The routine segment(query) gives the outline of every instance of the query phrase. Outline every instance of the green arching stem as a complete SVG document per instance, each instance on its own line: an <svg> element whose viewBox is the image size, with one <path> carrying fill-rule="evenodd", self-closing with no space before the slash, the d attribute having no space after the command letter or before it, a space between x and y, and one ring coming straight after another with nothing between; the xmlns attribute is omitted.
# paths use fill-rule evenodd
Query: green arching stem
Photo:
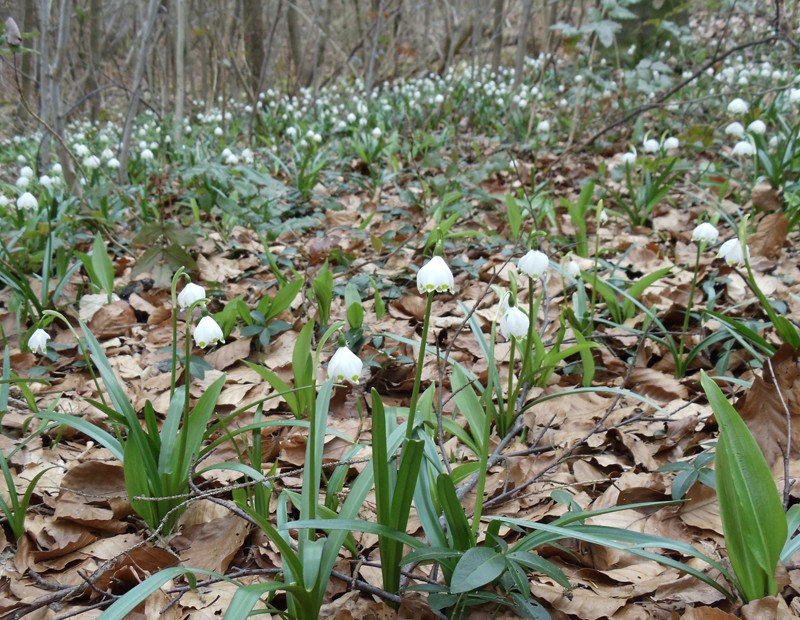
<svg viewBox="0 0 800 620"><path fill-rule="evenodd" d="M94 371L89 354L85 347L81 338L71 324L64 315L59 312L51 310L45 310L42 316L52 316L58 318L66 324L68 328L75 337L88 369L97 390L101 402L107 406L104 394L100 386L99 381Z"/></svg>
<svg viewBox="0 0 800 620"><path fill-rule="evenodd" d="M171 286L172 322L171 371L170 394L170 399L174 396L177 370L177 318L178 314L177 291L177 283L179 279L185 272L184 267L180 267L173 277ZM188 357L186 363L188 369Z"/></svg>
<svg viewBox="0 0 800 620"><path fill-rule="evenodd" d="M706 241L699 241L698 243L693 276L691 284L687 306L685 313L682 331L679 344L678 357L677 362L680 366L676 369L678 377L683 377L686 371L684 359L684 353L687 331L688 331L692 307L698 279L698 273L701 254L705 246Z"/></svg>
<svg viewBox="0 0 800 620"><path fill-rule="evenodd" d="M430 321L430 317L434 292L429 292L427 296L421 340L414 384L413 386L406 431L406 439L411 439L416 411L417 404L419 396L423 365L427 342Z"/></svg>
<svg viewBox="0 0 800 620"><path fill-rule="evenodd" d="M513 384L515 357L515 351L516 339L512 337L511 342L509 363L508 382L508 392L506 410L506 414L503 421L503 427L499 435L503 438L507 432L514 415L514 395Z"/></svg>
<svg viewBox="0 0 800 620"><path fill-rule="evenodd" d="M489 371L488 376L487 386L484 392L487 404L486 406L487 412L484 422L482 441L480 447L481 451L479 458L478 477L476 487L476 497L472 520L472 530L474 535L477 536L482 512L483 497L488 466L489 444L491 433L491 420L488 414L489 403L491 402L493 391L493 375ZM490 346L489 363L493 365L495 358L496 324L496 320L491 323ZM495 422L499 423L499 415Z"/></svg>

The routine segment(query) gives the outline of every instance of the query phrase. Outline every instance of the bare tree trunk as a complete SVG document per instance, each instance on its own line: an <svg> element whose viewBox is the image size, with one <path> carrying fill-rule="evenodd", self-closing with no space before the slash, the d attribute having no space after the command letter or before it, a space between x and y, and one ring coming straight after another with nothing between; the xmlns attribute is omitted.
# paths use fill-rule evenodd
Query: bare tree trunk
<svg viewBox="0 0 800 620"><path fill-rule="evenodd" d="M500 66L503 44L503 29L504 7L504 0L494 0L494 17L492 37L493 48L492 57L492 71L497 72Z"/></svg>
<svg viewBox="0 0 800 620"><path fill-rule="evenodd" d="M292 60L295 67L296 81L297 84L302 84L306 73L305 66L305 57L302 38L302 32L300 22L300 12L296 3L300 0L290 0L288 4L287 23Z"/></svg>
<svg viewBox="0 0 800 620"><path fill-rule="evenodd" d="M312 85L315 99L318 91L318 83L319 71L324 58L325 50L328 36L327 34L330 28L330 0L316 0L314 16L314 23L317 33L316 44L315 42L312 69Z"/></svg>
<svg viewBox="0 0 800 620"><path fill-rule="evenodd" d="M515 68L515 75L513 87L516 91L521 83L524 67L524 63L527 47L527 39L528 27L533 6L533 0L525 0L523 7L523 12L517 44Z"/></svg>
<svg viewBox="0 0 800 620"><path fill-rule="evenodd" d="M157 19L160 0L149 0L138 53L136 60L131 96L127 113L119 159L120 163L118 179L121 184L128 183L127 165L129 158L130 144L133 131L133 125L138 109L141 98L141 84L149 51L154 27Z"/></svg>
<svg viewBox="0 0 800 620"><path fill-rule="evenodd" d="M385 0L378 0L376 22L374 29L373 36L373 42L369 58L366 82L366 89L367 99L370 99L374 81L375 67L379 51L380 35L383 25L383 19L385 4ZM376 5L373 2L373 7Z"/></svg>
<svg viewBox="0 0 800 620"><path fill-rule="evenodd" d="M34 92L33 88L35 83L34 68L34 54L29 53L21 54L21 83L22 91L21 96L26 102L30 103ZM36 11L35 0L24 0L22 23L22 32L30 32L36 28ZM25 108L21 102L16 111L16 120L18 124L23 125L22 120L25 114Z"/></svg>
<svg viewBox="0 0 800 620"><path fill-rule="evenodd" d="M249 68L251 90L257 95L265 58L265 34L261 0L243 0L244 38L245 54Z"/></svg>
<svg viewBox="0 0 800 620"><path fill-rule="evenodd" d="M179 149L183 135L183 124L185 101L185 63L186 41L186 0L176 0L176 20L175 65L175 103L173 119L173 131L172 136L175 149Z"/></svg>
<svg viewBox="0 0 800 620"><path fill-rule="evenodd" d="M95 123L98 119L100 110L99 83L98 79L100 55L101 11L101 0L90 0L89 17L89 62L87 79L86 84L86 94L89 98L89 107L90 117Z"/></svg>

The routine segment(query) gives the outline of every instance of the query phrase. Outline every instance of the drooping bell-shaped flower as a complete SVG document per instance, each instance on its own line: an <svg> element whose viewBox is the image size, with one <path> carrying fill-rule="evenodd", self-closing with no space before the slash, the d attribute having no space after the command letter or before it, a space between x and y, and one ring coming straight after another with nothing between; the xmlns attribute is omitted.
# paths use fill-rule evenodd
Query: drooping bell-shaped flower
<svg viewBox="0 0 800 620"><path fill-rule="evenodd" d="M205 289L199 285L189 282L184 286L183 290L179 293L177 298L180 309L185 310L194 303L205 298Z"/></svg>
<svg viewBox="0 0 800 620"><path fill-rule="evenodd" d="M546 254L538 250L531 250L518 261L518 268L521 273L535 280L542 276L547 270L549 266L549 260Z"/></svg>
<svg viewBox="0 0 800 620"><path fill-rule="evenodd" d="M716 242L719 236L719 232L713 225L708 222L704 222L695 227L692 234L692 241L699 243L700 242L704 242L712 244Z"/></svg>
<svg viewBox="0 0 800 620"><path fill-rule="evenodd" d="M40 328L35 330L28 341L28 347L33 352L40 355L44 355L46 351L47 342L52 337L44 330Z"/></svg>
<svg viewBox="0 0 800 620"><path fill-rule="evenodd" d="M511 306L500 321L500 329L503 336L509 340L513 339L519 341L527 337L528 330L530 324L528 316L522 311L515 306Z"/></svg>
<svg viewBox="0 0 800 620"><path fill-rule="evenodd" d="M38 208L38 200L29 192L25 192L17 198L16 203L18 208L22 209L31 210Z"/></svg>
<svg viewBox="0 0 800 620"><path fill-rule="evenodd" d="M347 381L354 384L358 384L363 366L361 359L356 355L346 346L340 346L334 354L328 364L328 377L336 381Z"/></svg>
<svg viewBox="0 0 800 620"><path fill-rule="evenodd" d="M209 345L219 342L224 342L224 335L220 326L211 316L204 316L197 325L194 332L194 339L197 346L204 348Z"/></svg>
<svg viewBox="0 0 800 620"><path fill-rule="evenodd" d="M727 105L727 110L729 114L744 114L748 112L749 106L747 102L740 98L735 98Z"/></svg>
<svg viewBox="0 0 800 620"><path fill-rule="evenodd" d="M454 278L450 269L442 257L437 255L432 258L417 272L417 286L420 294L425 294L435 292L454 292Z"/></svg>
<svg viewBox="0 0 800 620"><path fill-rule="evenodd" d="M736 266L740 267L744 265L749 256L749 250L745 247L743 248L738 238L733 238L723 243L720 247L717 257L724 259L729 266Z"/></svg>

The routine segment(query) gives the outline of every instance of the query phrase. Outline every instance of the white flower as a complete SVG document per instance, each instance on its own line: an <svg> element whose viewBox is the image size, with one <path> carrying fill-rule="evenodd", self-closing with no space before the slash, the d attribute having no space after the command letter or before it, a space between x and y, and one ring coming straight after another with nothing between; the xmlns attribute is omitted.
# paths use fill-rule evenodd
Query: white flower
<svg viewBox="0 0 800 620"><path fill-rule="evenodd" d="M637 156L635 152L630 151L623 154L621 160L624 165L631 165L635 163Z"/></svg>
<svg viewBox="0 0 800 620"><path fill-rule="evenodd" d="M28 346L31 351L40 355L44 355L46 351L47 342L51 337L44 329L39 328L32 334L28 341Z"/></svg>
<svg viewBox="0 0 800 620"><path fill-rule="evenodd" d="M747 131L754 134L763 135L766 131L767 127L763 120L758 119L751 122L747 127Z"/></svg>
<svg viewBox="0 0 800 620"><path fill-rule="evenodd" d="M603 225L607 223L609 219L609 217L604 209L599 212L598 217L598 221L600 225Z"/></svg>
<svg viewBox="0 0 800 620"><path fill-rule="evenodd" d="M107 160L114 158L114 153L108 148L107 148L102 151L101 156L102 159Z"/></svg>
<svg viewBox="0 0 800 620"><path fill-rule="evenodd" d="M108 160L106 164L108 168L113 169L117 169L121 166L119 160L114 157L113 157Z"/></svg>
<svg viewBox="0 0 800 620"><path fill-rule="evenodd" d="M38 201L30 192L25 192L17 198L16 203L17 207L21 209L37 209L39 205L38 206Z"/></svg>
<svg viewBox="0 0 800 620"><path fill-rule="evenodd" d="M50 176L46 175L42 175L39 179L39 184L44 187L48 189L51 189L53 185L53 180Z"/></svg>
<svg viewBox="0 0 800 620"><path fill-rule="evenodd" d="M99 167L101 162L99 158L94 155L90 155L83 160L83 166L89 170L93 170Z"/></svg>
<svg viewBox="0 0 800 620"><path fill-rule="evenodd" d="M382 135L382 131L380 127L377 127L373 128L371 133L374 138L379 139Z"/></svg>
<svg viewBox="0 0 800 620"><path fill-rule="evenodd" d="M718 239L719 233L717 229L713 225L708 222L704 222L695 227L692 234L692 241L699 242L715 243Z"/></svg>
<svg viewBox="0 0 800 620"><path fill-rule="evenodd" d="M501 320L500 325L501 332L505 338L509 340L514 339L518 341L527 337L530 322L528 316L516 307L510 307Z"/></svg>
<svg viewBox="0 0 800 620"><path fill-rule="evenodd" d="M569 276L575 278L579 277L581 272L580 267L576 261L571 259L565 264L564 269L565 273Z"/></svg>
<svg viewBox="0 0 800 620"><path fill-rule="evenodd" d="M224 133L221 127L216 127L214 130L214 135L218 137L224 136L223 135Z"/></svg>
<svg viewBox="0 0 800 620"><path fill-rule="evenodd" d="M218 342L224 342L224 335L218 323L210 316L204 316L197 325L194 332L194 339L197 346L204 348L210 344L215 344Z"/></svg>
<svg viewBox="0 0 800 620"><path fill-rule="evenodd" d="M549 121L545 120L543 120L538 123L537 128L537 132L542 133L548 133L550 130L550 125Z"/></svg>
<svg viewBox="0 0 800 620"><path fill-rule="evenodd" d="M420 294L436 292L454 292L454 277L449 267L441 256L435 256L417 272L417 286Z"/></svg>
<svg viewBox="0 0 800 620"><path fill-rule="evenodd" d="M789 95L789 99L790 103L796 103L800 102L800 89L791 89Z"/></svg>
<svg viewBox="0 0 800 620"><path fill-rule="evenodd" d="M285 130L285 134L289 139L293 139L295 138L297 134L297 130L295 127L291 126Z"/></svg>
<svg viewBox="0 0 800 620"><path fill-rule="evenodd" d="M243 160L247 163L253 163L254 159L254 153L250 148L246 148L241 152L241 156Z"/></svg>
<svg viewBox="0 0 800 620"><path fill-rule="evenodd" d="M51 167L51 172L56 175L58 175L62 173L62 168L61 164L57 163Z"/></svg>
<svg viewBox="0 0 800 620"><path fill-rule="evenodd" d="M549 266L549 260L546 254L538 250L531 250L518 261L518 270L525 275L536 280L545 273Z"/></svg>
<svg viewBox="0 0 800 620"><path fill-rule="evenodd" d="M667 137L664 142L664 148L669 151L678 149L680 144L678 139L674 137Z"/></svg>
<svg viewBox="0 0 800 620"><path fill-rule="evenodd" d="M81 144L77 144L74 148L75 152L78 157L84 157L89 156L90 152L89 148L85 145Z"/></svg>
<svg viewBox="0 0 800 620"><path fill-rule="evenodd" d="M659 151L660 147L659 142L655 139L650 139L646 140L643 144L643 148L644 152L650 153L654 153Z"/></svg>
<svg viewBox="0 0 800 620"><path fill-rule="evenodd" d="M328 364L328 377L336 381L348 381L354 384L358 384L359 379L363 366L361 359L356 355L346 346L340 346L334 354Z"/></svg>
<svg viewBox="0 0 800 620"><path fill-rule="evenodd" d="M755 148L753 144L745 140L740 141L733 147L732 155L735 156L748 157L753 155L755 152Z"/></svg>
<svg viewBox="0 0 800 620"><path fill-rule="evenodd" d="M0 194L0 207L6 207L9 203L10 202L8 198L4 195Z"/></svg>
<svg viewBox="0 0 800 620"><path fill-rule="evenodd" d="M739 121L735 121L726 126L725 130L725 134L733 136L737 138L741 138L745 132L745 128Z"/></svg>
<svg viewBox="0 0 800 620"><path fill-rule="evenodd" d="M20 164L25 164L27 160L25 156L21 154L17 156L17 162Z"/></svg>
<svg viewBox="0 0 800 620"><path fill-rule="evenodd" d="M736 98L730 102L727 107L728 114L744 114L748 112L749 106L747 102L740 98Z"/></svg>
<svg viewBox="0 0 800 620"><path fill-rule="evenodd" d="M185 310L194 303L202 299L205 299L206 294L204 288L194 283L190 282L189 281L178 295L177 300L181 310Z"/></svg>
<svg viewBox="0 0 800 620"><path fill-rule="evenodd" d="M723 243L720 247L717 256L719 258L723 258L729 266L735 265L740 267L744 265L746 260L749 259L749 250L746 248L743 249L741 244L738 238L733 238Z"/></svg>
<svg viewBox="0 0 800 620"><path fill-rule="evenodd" d="M142 160L153 160L154 156L153 152L148 148L146 148L141 151L140 156Z"/></svg>
<svg viewBox="0 0 800 620"><path fill-rule="evenodd" d="M29 185L30 184L30 180L28 177L22 176L16 180L15 184L18 188L22 189L26 189Z"/></svg>
<svg viewBox="0 0 800 620"><path fill-rule="evenodd" d="M225 163L228 165L238 165L239 161L239 157L231 152L225 159Z"/></svg>
<svg viewBox="0 0 800 620"><path fill-rule="evenodd" d="M31 178L34 176L34 172L32 168L29 166L25 166L20 169L20 176L24 177Z"/></svg>

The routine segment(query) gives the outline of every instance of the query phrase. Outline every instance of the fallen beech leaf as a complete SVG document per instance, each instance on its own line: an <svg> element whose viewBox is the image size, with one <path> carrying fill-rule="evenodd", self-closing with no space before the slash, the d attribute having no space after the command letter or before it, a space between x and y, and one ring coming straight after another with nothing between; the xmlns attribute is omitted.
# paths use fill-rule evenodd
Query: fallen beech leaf
<svg viewBox="0 0 800 620"><path fill-rule="evenodd" d="M792 458L797 458L800 453L800 362L797 357L800 353L784 343L770 361L774 374L774 380L768 364L763 369L763 378L756 376L750 389L736 404L736 408L758 443L772 471L783 471L783 462L787 444L788 425L785 403L790 415L792 431Z"/></svg>
<svg viewBox="0 0 800 620"><path fill-rule="evenodd" d="M180 555L182 562L187 566L224 573L234 556L239 550L244 542L249 529L247 522L243 519L235 515L229 515L206 523L185 526L179 534L171 538L170 543Z"/></svg>
<svg viewBox="0 0 800 620"><path fill-rule="evenodd" d="M761 256L772 259L778 258L782 251L782 247L786 240L789 228L789 222L785 215L780 210L767 215L760 220L757 226L756 232L751 235L748 239L748 245L753 256Z"/></svg>
<svg viewBox="0 0 800 620"><path fill-rule="evenodd" d="M753 187L751 194L751 200L754 207L765 211L776 212L782 209L783 202L780 190L773 188L768 181L761 181Z"/></svg>
<svg viewBox="0 0 800 620"><path fill-rule="evenodd" d="M112 338L129 334L131 329L137 322L133 308L126 301L116 301L105 306L95 313L88 326L94 335L100 340L106 340Z"/></svg>
<svg viewBox="0 0 800 620"><path fill-rule="evenodd" d="M223 370L240 360L248 357L250 350L251 338L244 338L232 341L205 356L205 360L218 370Z"/></svg>
<svg viewBox="0 0 800 620"><path fill-rule="evenodd" d="M680 620L734 620L738 617L717 608L705 606L687 609L684 614L680 617Z"/></svg>

